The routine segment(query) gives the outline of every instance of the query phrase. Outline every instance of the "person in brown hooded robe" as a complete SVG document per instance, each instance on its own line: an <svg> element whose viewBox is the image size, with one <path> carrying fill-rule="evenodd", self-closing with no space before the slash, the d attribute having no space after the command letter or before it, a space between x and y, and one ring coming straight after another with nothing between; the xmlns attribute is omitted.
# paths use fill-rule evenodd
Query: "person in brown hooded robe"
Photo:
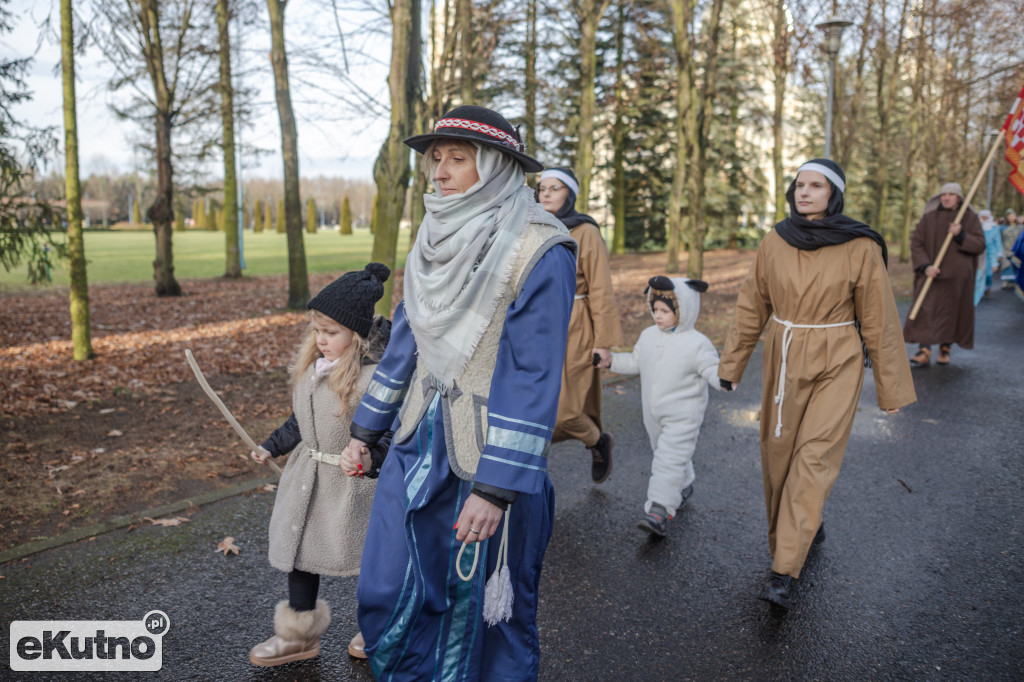
<svg viewBox="0 0 1024 682"><path fill-rule="evenodd" d="M845 177L839 165L827 159L816 159L802 165L786 195L792 212L761 241L753 266L739 292L735 319L718 366L722 388L734 391L763 330L765 334L762 369L763 387L760 432L761 459L773 571L759 598L789 609L808 552L824 540L822 511L839 471L851 433L864 377L865 354L870 358L879 408L890 414L917 400L900 332L900 322L887 271L887 250L883 238L870 227L842 214Z"/></svg>
<svg viewBox="0 0 1024 682"><path fill-rule="evenodd" d="M612 282L608 251L596 222L591 216L577 212L574 207L579 186L572 169L553 166L542 171L537 187L537 201L564 224L579 247L576 276L576 295L569 326L569 333L553 442L575 439L580 441L590 450L592 479L596 484L605 481L611 472L613 436L603 430L601 414L601 384L598 363L610 363L612 347L622 345L622 332Z"/></svg>
<svg viewBox="0 0 1024 682"><path fill-rule="evenodd" d="M959 184L951 182L942 186L938 195L928 200L923 214L911 237L911 257L915 275L914 296L915 302L927 278L934 280L914 320L907 319L903 327L905 342L919 344L919 351L909 360L914 367L928 367L931 357L931 344L940 343L937 364L949 365L951 344L955 343L966 349L973 348L975 307L973 301L976 257L985 252L985 235L978 216L969 206L960 223L953 222L963 202L963 193ZM933 265L947 233L955 235L938 268Z"/></svg>

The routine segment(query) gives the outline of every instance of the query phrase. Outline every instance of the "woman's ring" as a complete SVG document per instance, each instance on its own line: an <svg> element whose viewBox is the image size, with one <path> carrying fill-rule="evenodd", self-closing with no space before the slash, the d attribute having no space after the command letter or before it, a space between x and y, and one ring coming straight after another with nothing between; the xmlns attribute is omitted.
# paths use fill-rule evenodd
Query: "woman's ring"
<svg viewBox="0 0 1024 682"><path fill-rule="evenodd" d="M470 532L474 534L479 534L480 532L480 531L476 529L470 528Z"/></svg>

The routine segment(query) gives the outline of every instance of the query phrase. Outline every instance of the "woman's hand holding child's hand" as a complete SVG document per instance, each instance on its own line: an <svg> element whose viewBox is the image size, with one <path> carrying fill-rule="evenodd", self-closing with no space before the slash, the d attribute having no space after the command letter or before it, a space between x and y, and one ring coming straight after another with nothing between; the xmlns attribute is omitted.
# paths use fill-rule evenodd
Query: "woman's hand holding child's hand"
<svg viewBox="0 0 1024 682"><path fill-rule="evenodd" d="M372 460L366 443L360 440L353 438L345 449L341 454L340 466L346 475L351 476L362 476L369 469L372 464Z"/></svg>
<svg viewBox="0 0 1024 682"><path fill-rule="evenodd" d="M257 450L251 451L250 455L253 460L259 464L266 465L271 460L272 456L270 452L261 446Z"/></svg>
<svg viewBox="0 0 1024 682"><path fill-rule="evenodd" d="M722 390L727 391L737 391L740 382L731 382L720 378L719 381Z"/></svg>

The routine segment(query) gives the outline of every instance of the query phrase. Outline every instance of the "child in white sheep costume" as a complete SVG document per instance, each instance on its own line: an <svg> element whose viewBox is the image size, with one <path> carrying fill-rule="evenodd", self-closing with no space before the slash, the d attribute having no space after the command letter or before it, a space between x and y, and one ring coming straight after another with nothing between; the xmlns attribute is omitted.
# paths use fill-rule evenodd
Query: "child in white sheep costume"
<svg viewBox="0 0 1024 682"><path fill-rule="evenodd" d="M656 324L643 330L631 353L613 353L609 369L616 374L640 374L643 418L653 451L653 461L641 529L664 537L667 523L690 495L695 477L692 459L708 400L708 385L721 390L718 374L719 356L709 339L694 328L700 306L699 292L705 291L708 286L704 281L658 276L650 279L645 294Z"/></svg>

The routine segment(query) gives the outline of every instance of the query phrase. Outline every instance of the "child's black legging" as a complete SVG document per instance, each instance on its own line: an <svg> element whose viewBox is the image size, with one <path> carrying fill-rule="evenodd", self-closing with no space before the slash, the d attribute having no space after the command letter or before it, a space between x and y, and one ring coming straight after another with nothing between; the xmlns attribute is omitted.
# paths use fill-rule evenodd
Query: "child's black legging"
<svg viewBox="0 0 1024 682"><path fill-rule="evenodd" d="M289 594L289 605L296 611L309 611L315 609L320 580L319 574L310 573L295 569L288 574Z"/></svg>

